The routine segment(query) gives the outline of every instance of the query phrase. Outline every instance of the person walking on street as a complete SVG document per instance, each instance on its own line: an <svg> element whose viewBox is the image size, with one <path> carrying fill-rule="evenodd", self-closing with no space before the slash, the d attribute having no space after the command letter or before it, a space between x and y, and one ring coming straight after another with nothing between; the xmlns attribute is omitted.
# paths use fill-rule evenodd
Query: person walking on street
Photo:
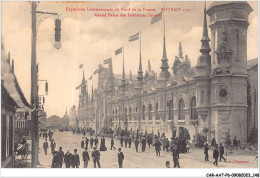
<svg viewBox="0 0 260 178"><path fill-rule="evenodd" d="M69 149L68 149L66 154L64 156L64 163L65 161L66 168L70 168L71 164L71 158L72 154L71 154Z"/></svg>
<svg viewBox="0 0 260 178"><path fill-rule="evenodd" d="M62 168L62 165L64 157L64 152L62 151L62 147L59 147L59 150L57 154L58 154L59 160L59 167Z"/></svg>
<svg viewBox="0 0 260 178"><path fill-rule="evenodd" d="M135 144L136 152L138 152L138 148L139 142L137 138L136 137Z"/></svg>
<svg viewBox="0 0 260 178"><path fill-rule="evenodd" d="M84 146L88 148L86 149L88 149L89 140L86 136L85 141L86 146Z"/></svg>
<svg viewBox="0 0 260 178"><path fill-rule="evenodd" d="M119 168L123 168L123 165L124 155L121 151L121 147L120 149L119 147L118 152L119 150L118 155L118 160Z"/></svg>
<svg viewBox="0 0 260 178"><path fill-rule="evenodd" d="M121 147L123 147L123 136L121 136L120 141Z"/></svg>
<svg viewBox="0 0 260 178"><path fill-rule="evenodd" d="M124 140L125 144L125 148L127 148L128 139L126 135Z"/></svg>
<svg viewBox="0 0 260 178"><path fill-rule="evenodd" d="M114 140L112 136L111 141L111 151L113 147L113 149L117 149L114 147Z"/></svg>
<svg viewBox="0 0 260 178"><path fill-rule="evenodd" d="M59 168L59 158L57 154L57 151L54 151L53 154L53 156L51 168Z"/></svg>
<svg viewBox="0 0 260 178"><path fill-rule="evenodd" d="M219 150L220 154L220 158L219 162L221 162L221 158L224 159L225 163L226 162L226 158L223 157L224 153L224 145L223 147L222 143L220 143L220 147Z"/></svg>
<svg viewBox="0 0 260 178"><path fill-rule="evenodd" d="M87 152L88 148L86 147L85 147L85 151L83 151L82 155L84 163L84 168L87 168L88 166L88 162L90 159L88 151Z"/></svg>
<svg viewBox="0 0 260 178"><path fill-rule="evenodd" d="M174 168L180 168L179 161L178 159L180 158L178 156L177 145L174 145L173 148L173 156Z"/></svg>
<svg viewBox="0 0 260 178"><path fill-rule="evenodd" d="M169 152L170 143L167 137L166 140L166 144L165 148L166 146L166 151Z"/></svg>
<svg viewBox="0 0 260 178"><path fill-rule="evenodd" d="M130 136L128 139L129 148L131 148L132 138Z"/></svg>
<svg viewBox="0 0 260 178"><path fill-rule="evenodd" d="M213 157L215 160L213 164L216 166L218 166L218 161L219 153L218 146L217 143L213 152Z"/></svg>
<svg viewBox="0 0 260 178"><path fill-rule="evenodd" d="M71 157L71 162L72 168L79 168L80 162L79 155L77 153L77 149L74 149L74 153Z"/></svg>
<svg viewBox="0 0 260 178"><path fill-rule="evenodd" d="M53 153L55 149L56 145L55 141L54 140L53 138L50 145L51 149L52 154Z"/></svg>
<svg viewBox="0 0 260 178"><path fill-rule="evenodd" d="M92 152L92 156L94 164L94 168L96 168L96 163L97 163L99 168L101 168L100 161L100 153L97 149L96 151L96 147L94 147L94 151Z"/></svg>
<svg viewBox="0 0 260 178"><path fill-rule="evenodd" d="M160 156L161 145L162 145L159 140L156 140L154 144L156 152L156 156Z"/></svg>
<svg viewBox="0 0 260 178"><path fill-rule="evenodd" d="M95 143L95 147L99 146L98 145L99 139L98 141L97 135L94 141Z"/></svg>
<svg viewBox="0 0 260 178"><path fill-rule="evenodd" d="M84 148L84 137L82 137L81 146L81 148Z"/></svg>
<svg viewBox="0 0 260 178"><path fill-rule="evenodd" d="M204 150L205 157L205 161L209 161L209 157L208 152L209 149L208 144L206 144Z"/></svg>
<svg viewBox="0 0 260 178"><path fill-rule="evenodd" d="M91 135L90 142L90 147L93 148L93 143L94 141L92 136Z"/></svg>
<svg viewBox="0 0 260 178"><path fill-rule="evenodd" d="M145 152L146 146L146 140L144 136L141 142L142 144L142 152Z"/></svg>
<svg viewBox="0 0 260 178"><path fill-rule="evenodd" d="M45 154L46 156L47 154L48 144L47 139L46 137L44 144L43 142L43 146Z"/></svg>

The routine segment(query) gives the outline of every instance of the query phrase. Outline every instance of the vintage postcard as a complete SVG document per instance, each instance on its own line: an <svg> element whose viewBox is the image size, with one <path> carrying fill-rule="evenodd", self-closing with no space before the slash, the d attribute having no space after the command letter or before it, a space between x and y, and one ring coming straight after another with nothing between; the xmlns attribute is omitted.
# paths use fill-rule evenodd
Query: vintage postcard
<svg viewBox="0 0 260 178"><path fill-rule="evenodd" d="M2 1L1 6L2 13L1 54L1 168L184 168L213 168L218 171L222 168L258 168L258 1L252 1L40 1ZM240 176L259 176L258 172L243 171Z"/></svg>

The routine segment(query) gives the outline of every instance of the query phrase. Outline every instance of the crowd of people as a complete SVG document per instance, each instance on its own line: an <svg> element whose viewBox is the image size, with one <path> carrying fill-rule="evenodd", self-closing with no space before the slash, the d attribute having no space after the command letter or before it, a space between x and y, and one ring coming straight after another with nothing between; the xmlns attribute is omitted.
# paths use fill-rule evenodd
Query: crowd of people
<svg viewBox="0 0 260 178"><path fill-rule="evenodd" d="M152 132L148 133L145 131L144 133L137 130L136 133L132 130L128 131L123 129L117 137L111 137L110 150L115 150L115 138L119 140L121 146L118 150L118 165L121 169L123 166L124 155L121 148L131 148L133 142L136 152L144 152L145 152L147 147L154 147L155 151L155 155L159 157L161 156L161 150L172 153L173 168L180 168L179 158L181 153L189 152L190 145L186 138L171 137L170 141L165 135L165 133L160 134L160 131L156 135ZM64 162L66 168L79 168L80 164L80 157L76 148L71 154L69 148L65 154L60 146L58 151L55 152L56 144L53 138L53 131L50 130L49 132L42 132L41 135L45 140L43 144L44 152L47 156L47 151L49 147L48 138L50 143L51 152L53 156L51 168L62 168L63 162ZM83 136L80 145L84 150L81 155L83 160L83 167L87 168L90 160L90 156L88 150L89 148L93 150L91 154L91 158L93 159L94 168L98 167L101 168L100 157L101 156L100 152L108 150L106 146L106 140L103 135L100 139L100 143L98 137L91 134L89 138L86 135L86 133L82 132ZM225 151L224 147L221 142L219 146L216 142L214 137L210 145L215 148L213 151L214 165L218 167L218 163L222 160L226 161L226 158L224 156ZM205 157L205 161L209 161L209 152L210 148L208 144L206 144L204 150ZM237 148L237 142L234 138L233 143L234 147ZM170 163L168 160L166 163L166 167L169 167ZM139 151L139 145L141 146L141 150Z"/></svg>

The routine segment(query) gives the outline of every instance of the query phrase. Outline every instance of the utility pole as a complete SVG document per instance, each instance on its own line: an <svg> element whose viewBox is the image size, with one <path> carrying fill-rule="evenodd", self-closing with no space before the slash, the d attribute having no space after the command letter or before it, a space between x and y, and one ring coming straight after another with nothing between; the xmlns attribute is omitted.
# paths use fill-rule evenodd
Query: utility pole
<svg viewBox="0 0 260 178"><path fill-rule="evenodd" d="M38 156L39 141L38 138L38 107L37 109L38 104L38 68L36 62L36 53L37 29L42 22L47 18L54 15L57 16L59 15L57 13L53 13L37 11L37 3L39 2L33 1L31 2L32 10L32 24L31 51L31 101L31 105L35 105L36 106L36 110L33 111L31 115L31 119L32 141L32 168L36 168L37 167L37 163L39 163ZM49 15L45 17L37 23L37 18L36 14L45 14ZM61 28L57 28L56 30L55 28L55 37L58 36L60 37L60 34L56 35L56 31L60 32ZM60 38L56 40L56 37L55 39L56 42L60 40Z"/></svg>
<svg viewBox="0 0 260 178"><path fill-rule="evenodd" d="M37 79L38 73L36 63L36 40L37 36L36 23L36 16L37 2L33 1L31 2L32 8L32 40L31 45L32 43L31 60L31 105L36 105L36 111L35 109L32 113L31 121L32 133L32 168L36 168L37 167L37 163L38 141L38 130L37 126L38 122L37 109L38 102L37 104L38 96L38 86Z"/></svg>

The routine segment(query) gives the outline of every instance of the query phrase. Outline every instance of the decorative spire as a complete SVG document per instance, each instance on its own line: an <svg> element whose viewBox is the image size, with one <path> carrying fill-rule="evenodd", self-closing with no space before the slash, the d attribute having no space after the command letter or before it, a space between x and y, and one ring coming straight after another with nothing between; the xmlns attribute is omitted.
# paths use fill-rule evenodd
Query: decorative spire
<svg viewBox="0 0 260 178"><path fill-rule="evenodd" d="M14 75L14 60L12 58L12 72Z"/></svg>
<svg viewBox="0 0 260 178"><path fill-rule="evenodd" d="M202 42L200 52L205 53L209 53L211 50L209 44L210 38L209 40L208 33L207 21L206 14L206 1L205 3L204 14L204 18L203 31L203 35L201 41Z"/></svg>
<svg viewBox="0 0 260 178"><path fill-rule="evenodd" d="M182 58L183 60L183 55L182 46L181 42L179 42L179 58Z"/></svg>
<svg viewBox="0 0 260 178"><path fill-rule="evenodd" d="M7 61L9 65L10 63L10 50L8 53L8 58Z"/></svg>
<svg viewBox="0 0 260 178"><path fill-rule="evenodd" d="M160 67L162 71L160 72L159 77L160 80L168 81L170 76L170 74L168 70L169 69L167 56L166 54L166 50L165 37L165 33L164 31L163 44L163 56L161 60L162 62L161 67ZM165 24L164 27L165 28ZM163 30L165 31L165 29Z"/></svg>

